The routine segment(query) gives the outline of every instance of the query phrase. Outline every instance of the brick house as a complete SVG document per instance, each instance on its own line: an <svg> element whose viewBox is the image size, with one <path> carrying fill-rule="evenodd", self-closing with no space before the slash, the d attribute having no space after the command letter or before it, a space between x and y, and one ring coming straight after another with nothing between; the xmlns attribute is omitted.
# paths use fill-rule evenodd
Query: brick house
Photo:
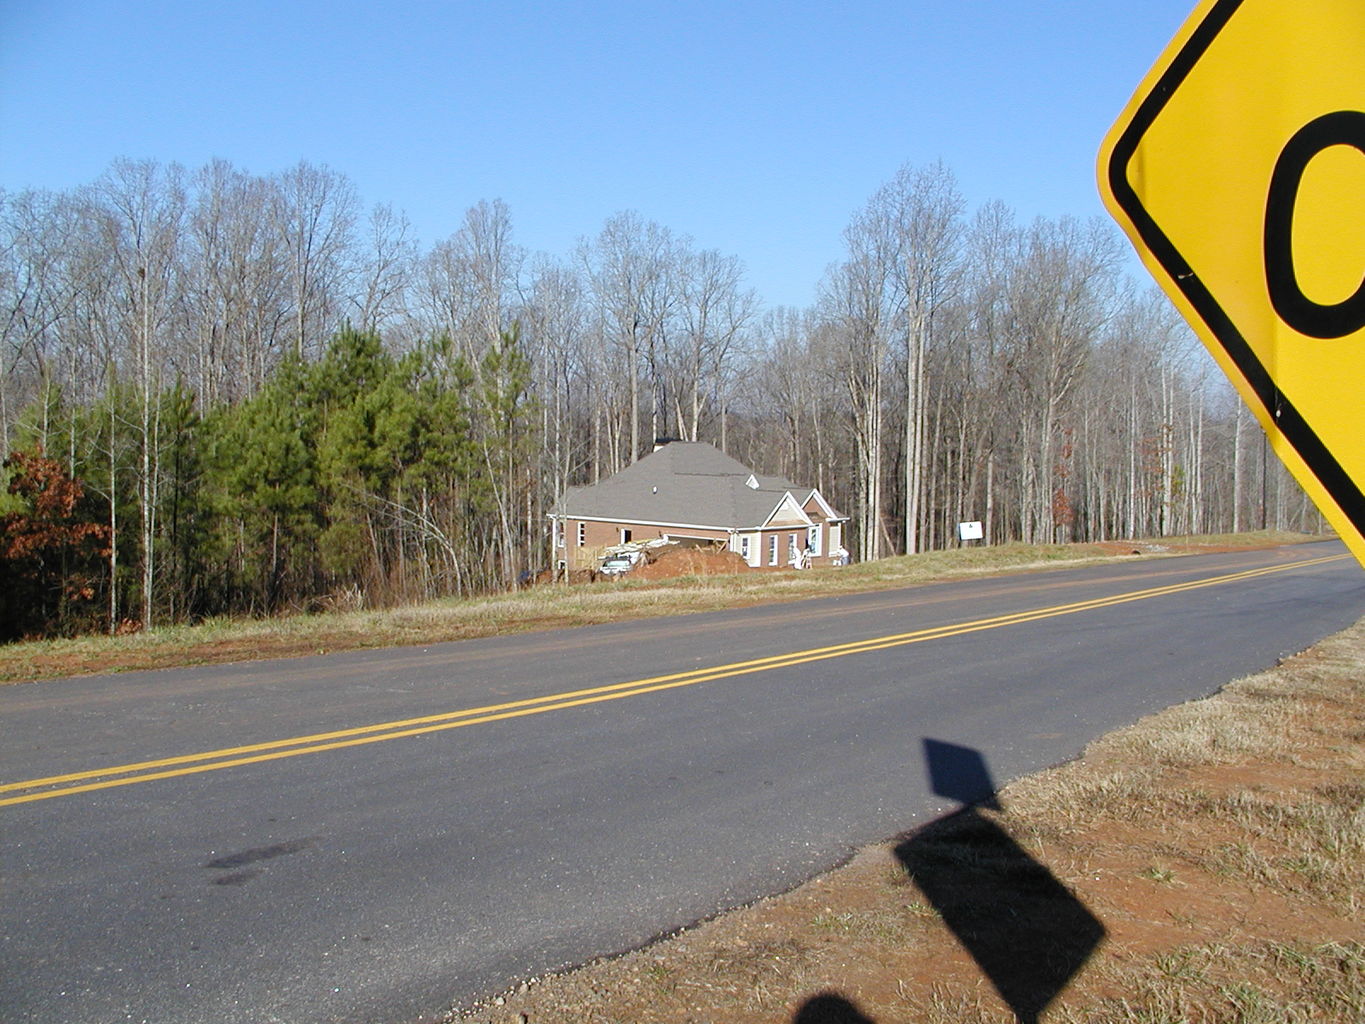
<svg viewBox="0 0 1365 1024"><path fill-rule="evenodd" d="M781 477L760 476L707 443L672 441L597 485L569 488L552 514L553 564L570 570L595 568L607 549L623 544L661 539L694 544L721 543L755 568L784 567L793 564L798 554L805 551L811 564L830 564L843 548L843 528L848 518L836 512L814 488L800 487Z"/></svg>

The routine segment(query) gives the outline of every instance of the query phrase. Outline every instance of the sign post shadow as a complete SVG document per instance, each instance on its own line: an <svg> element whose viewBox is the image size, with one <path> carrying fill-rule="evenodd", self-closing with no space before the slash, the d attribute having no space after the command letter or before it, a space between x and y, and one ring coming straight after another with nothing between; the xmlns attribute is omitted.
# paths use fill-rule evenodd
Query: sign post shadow
<svg viewBox="0 0 1365 1024"><path fill-rule="evenodd" d="M975 749L928 738L923 741L927 768L933 792L963 804L963 808L909 835L895 847L895 854L906 871L1014 1013L1021 1024L1037 1024L1041 1014L1083 966L1107 933L1103 925L1046 867L1032 857L1001 827L981 811L1002 809L983 755Z"/></svg>

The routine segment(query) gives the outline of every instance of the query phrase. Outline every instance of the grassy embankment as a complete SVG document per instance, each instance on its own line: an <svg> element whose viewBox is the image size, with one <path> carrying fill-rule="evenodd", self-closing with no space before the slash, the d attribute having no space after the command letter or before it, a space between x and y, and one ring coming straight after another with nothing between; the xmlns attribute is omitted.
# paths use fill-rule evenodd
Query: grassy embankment
<svg viewBox="0 0 1365 1024"><path fill-rule="evenodd" d="M190 626L171 626L144 633L16 643L0 647L0 684L64 676L307 655L341 650L427 644L534 630L638 619L880 589L977 574L1034 569L1191 550L1264 546L1316 539L1299 534L1260 532L1103 545L1007 545L953 549L811 572L758 572L721 576L690 576L651 582L628 579L577 586L547 585L500 595L438 601L398 608L283 616L269 619L217 619Z"/></svg>

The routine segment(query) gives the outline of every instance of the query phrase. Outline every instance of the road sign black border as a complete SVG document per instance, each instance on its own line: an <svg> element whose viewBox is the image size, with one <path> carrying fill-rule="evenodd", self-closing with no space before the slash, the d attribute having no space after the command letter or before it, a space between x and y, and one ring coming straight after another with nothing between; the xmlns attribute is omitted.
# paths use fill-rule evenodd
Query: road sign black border
<svg viewBox="0 0 1365 1024"><path fill-rule="evenodd" d="M1127 170L1140 142L1175 93L1244 0L1219 0L1204 18L1143 101L1115 144L1106 170L1110 192L1147 247L1232 360L1272 420L1359 534L1365 538L1365 495L1275 384L1247 341L1179 251L1147 212L1127 178Z"/></svg>

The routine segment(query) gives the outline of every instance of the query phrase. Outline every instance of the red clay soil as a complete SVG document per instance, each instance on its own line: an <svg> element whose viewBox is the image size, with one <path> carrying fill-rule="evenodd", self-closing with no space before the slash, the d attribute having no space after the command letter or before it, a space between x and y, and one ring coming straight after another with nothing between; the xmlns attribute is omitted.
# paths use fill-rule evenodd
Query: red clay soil
<svg viewBox="0 0 1365 1024"><path fill-rule="evenodd" d="M656 558L630 571L629 578L653 581L691 575L697 576L741 573L750 571L750 567L740 555L730 551L705 548L678 547L666 549Z"/></svg>
<svg viewBox="0 0 1365 1024"><path fill-rule="evenodd" d="M723 549L686 547L677 546L660 549L645 549L645 563L637 566L620 578L656 581L686 576L731 574L751 571L751 567L738 555ZM612 579L596 570L573 570L566 581L572 584L583 584ZM536 585L558 582L555 573L546 569L533 579Z"/></svg>

